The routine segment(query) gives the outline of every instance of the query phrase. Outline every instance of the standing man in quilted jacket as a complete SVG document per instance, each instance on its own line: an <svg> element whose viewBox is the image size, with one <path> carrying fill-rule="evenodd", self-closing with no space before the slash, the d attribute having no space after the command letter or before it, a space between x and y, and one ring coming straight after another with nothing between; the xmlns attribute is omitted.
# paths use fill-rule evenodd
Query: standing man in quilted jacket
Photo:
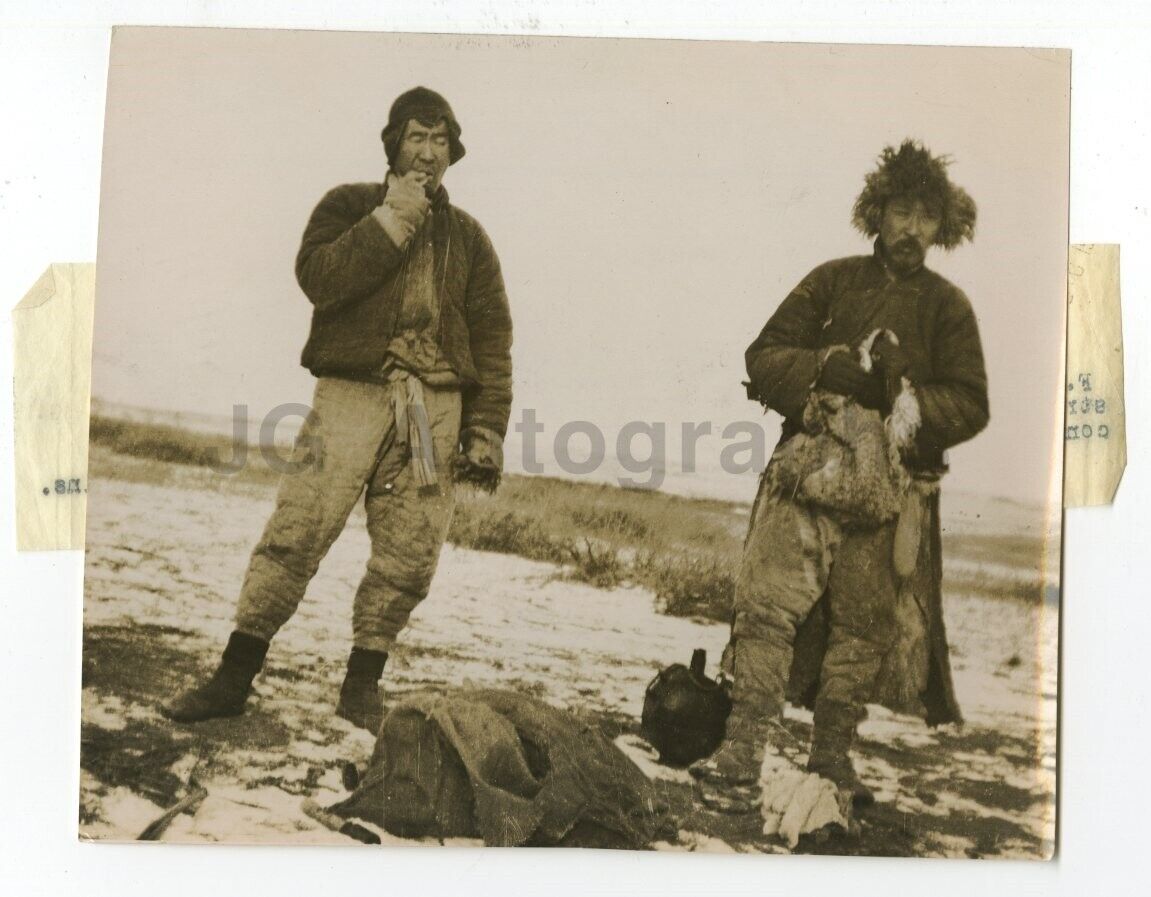
<svg viewBox="0 0 1151 897"><path fill-rule="evenodd" d="M511 399L511 320L499 262L488 236L474 218L451 204L441 182L448 168L464 156L460 125L445 98L419 86L396 98L381 136L389 167L385 181L337 186L322 199L308 222L296 262L297 280L314 308L302 362L317 378L312 411L298 438L289 471L282 478L274 511L254 552L239 595L234 628L217 669L205 683L175 697L163 708L168 718L185 723L240 714L274 635L293 615L320 563L344 527L352 508L363 493L372 554L354 600L352 648L336 714L367 730L377 731L383 715L378 683L393 642L428 591L452 515L454 480L494 490L499 482Z"/></svg>
<svg viewBox="0 0 1151 897"><path fill-rule="evenodd" d="M807 769L834 785L844 811L874 799L854 771L849 754L867 703L882 703L935 724L961 720L952 685L941 599L942 569L938 483L946 469L945 450L977 435L989 421L987 380L975 313L964 292L924 265L931 247L950 249L973 237L977 208L968 194L949 180L946 161L910 139L883 152L854 206L853 225L875 240L873 253L830 261L814 269L780 304L746 354L750 396L784 417L781 442L762 481L736 585L732 628L724 662L733 678L733 706L724 743L716 754L693 767L704 802L721 809L748 810L759 800L758 785L762 771L765 803L772 788L767 769L785 770L794 751L791 737L779 724L785 698L814 707L814 731ZM910 484L890 518L865 524L829 510L800 488L779 489L777 474L793 436L811 432L812 404L831 394L859 404L902 432L905 440L894 440ZM856 349L877 332L888 336L864 366Z"/></svg>

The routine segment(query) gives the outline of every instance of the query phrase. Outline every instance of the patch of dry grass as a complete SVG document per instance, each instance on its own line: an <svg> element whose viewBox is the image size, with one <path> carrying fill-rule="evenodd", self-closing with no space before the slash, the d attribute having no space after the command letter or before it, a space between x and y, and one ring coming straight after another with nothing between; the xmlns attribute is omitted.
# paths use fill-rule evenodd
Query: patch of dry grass
<svg viewBox="0 0 1151 897"><path fill-rule="evenodd" d="M715 500L686 498L663 493L539 477L508 477L496 496L462 494L448 539L464 547L508 553L564 565L572 577L603 588L633 582L656 592L667 613L727 620L733 595L733 573L738 563L747 511L743 506Z"/></svg>

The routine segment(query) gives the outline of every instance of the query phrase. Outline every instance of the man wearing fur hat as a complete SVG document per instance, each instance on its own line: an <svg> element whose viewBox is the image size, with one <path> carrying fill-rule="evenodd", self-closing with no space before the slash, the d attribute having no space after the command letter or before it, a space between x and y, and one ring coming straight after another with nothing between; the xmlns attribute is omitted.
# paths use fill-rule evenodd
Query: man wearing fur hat
<svg viewBox="0 0 1151 897"><path fill-rule="evenodd" d="M383 717L378 685L392 643L428 590L453 512L453 479L493 490L499 482L511 397L511 320L498 258L486 233L471 216L451 204L441 182L448 167L464 157L460 125L445 98L420 86L396 98L381 136L389 167L385 181L338 186L321 199L307 224L296 262L297 280L313 306L312 324L301 362L318 378L312 410L296 444L292 471L283 475L274 511L254 552L240 593L233 631L218 668L207 682L177 696L163 708L170 719L187 722L241 714L272 637L295 612L308 583L363 493L372 553L353 603L353 642L336 714L375 732Z"/></svg>
<svg viewBox="0 0 1151 897"><path fill-rule="evenodd" d="M769 823L803 795L814 804L824 792L817 783L797 787L814 772L833 792L844 822L856 806L874 799L854 772L849 753L866 703L875 702L922 715L931 726L961 719L952 686L941 601L941 555L938 482L946 469L945 450L974 437L989 421L987 382L975 314L963 292L924 265L930 247L952 248L973 237L976 209L971 197L948 180L947 162L911 140L885 150L854 206L853 225L875 241L873 254L835 260L815 268L784 300L746 352L750 396L784 417L782 437L762 480L737 581L732 628L724 663L733 680L733 706L724 743L715 755L693 767L704 802L722 809L749 810L762 798ZM806 774L796 769L794 741L779 723L785 699L814 707L814 727ZM790 840L827 820L827 814L813 813L806 829L791 813Z"/></svg>

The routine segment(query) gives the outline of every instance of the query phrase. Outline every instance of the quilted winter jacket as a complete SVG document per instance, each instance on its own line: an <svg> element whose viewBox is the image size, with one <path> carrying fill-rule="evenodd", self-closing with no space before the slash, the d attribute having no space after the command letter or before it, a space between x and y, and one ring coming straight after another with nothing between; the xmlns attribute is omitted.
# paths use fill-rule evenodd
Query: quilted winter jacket
<svg viewBox="0 0 1151 897"><path fill-rule="evenodd" d="M786 297L746 353L750 396L785 417L784 439L799 430L806 401L818 376L821 351L833 345L857 346L877 327L893 330L910 359L908 376L915 389L922 419L913 456L907 459L912 467L941 470L944 450L975 437L989 420L986 370L975 316L966 295L946 279L924 267L905 277L890 281L877 251L874 255L843 258L817 267Z"/></svg>
<svg viewBox="0 0 1151 897"><path fill-rule="evenodd" d="M362 379L380 370L400 312L408 253L396 247L371 212L384 203L385 183L359 183L335 187L319 202L305 229L295 268L298 282L314 308L310 332L300 362L316 376ZM464 384L461 430L481 426L505 436L510 411L512 323L498 259L487 234L475 219L450 203L442 186L432 201L435 274L441 304L438 339L443 353Z"/></svg>

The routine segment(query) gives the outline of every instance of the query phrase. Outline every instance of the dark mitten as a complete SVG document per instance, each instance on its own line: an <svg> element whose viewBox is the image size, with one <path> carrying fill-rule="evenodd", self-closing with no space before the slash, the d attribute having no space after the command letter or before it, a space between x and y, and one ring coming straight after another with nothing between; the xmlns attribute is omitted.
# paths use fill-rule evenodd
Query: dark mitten
<svg viewBox="0 0 1151 897"><path fill-rule="evenodd" d="M817 384L819 388L841 395L853 398L866 408L880 409L885 404L886 392L883 379L875 374L865 371L853 354L845 351L837 351L828 355Z"/></svg>
<svg viewBox="0 0 1151 897"><path fill-rule="evenodd" d="M459 456L453 462L453 478L456 483L472 486L483 491L494 492L498 486L501 478L501 471L493 466L484 464L476 464L465 456Z"/></svg>
<svg viewBox="0 0 1151 897"><path fill-rule="evenodd" d="M453 462L453 475L456 482L472 486L493 493L500 483L503 461L503 439L497 432L481 427L467 428L461 435L462 452Z"/></svg>

